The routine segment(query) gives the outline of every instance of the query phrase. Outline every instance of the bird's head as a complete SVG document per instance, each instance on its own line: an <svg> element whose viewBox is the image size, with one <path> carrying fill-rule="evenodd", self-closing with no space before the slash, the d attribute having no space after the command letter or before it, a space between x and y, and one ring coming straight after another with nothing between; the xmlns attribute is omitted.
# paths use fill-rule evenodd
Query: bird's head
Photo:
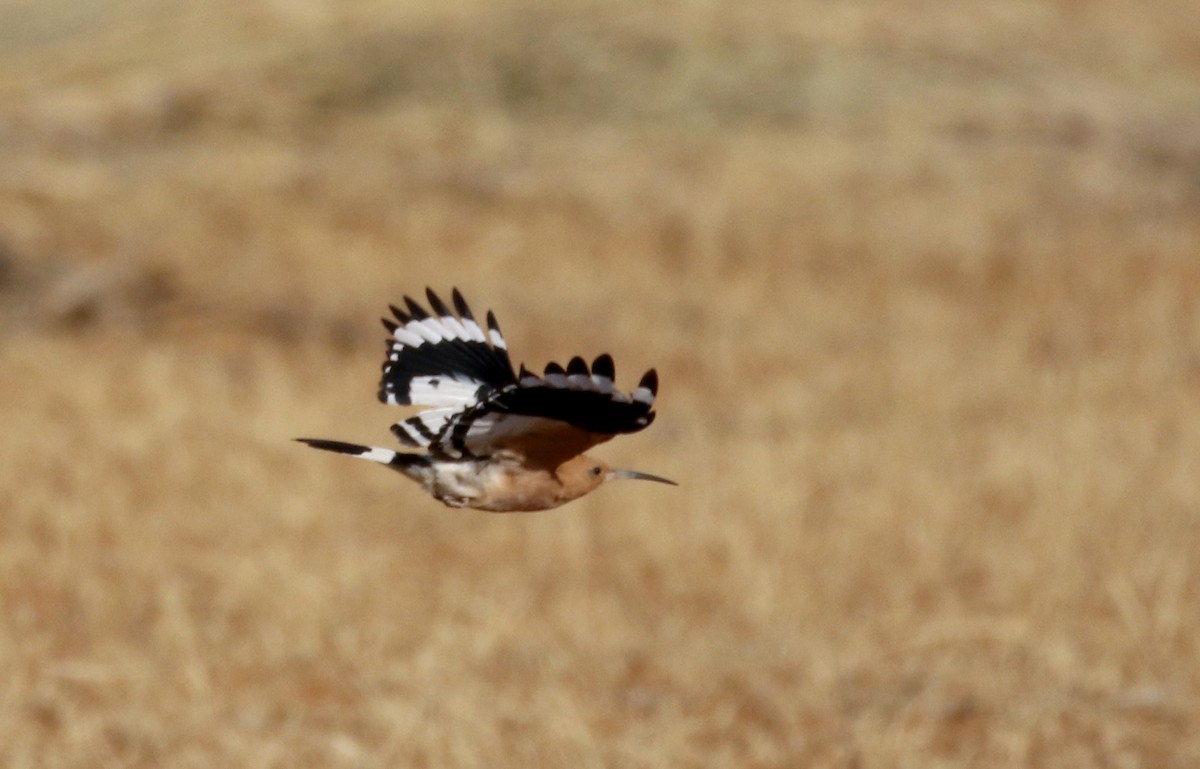
<svg viewBox="0 0 1200 769"><path fill-rule="evenodd" d="M608 481L621 478L653 481L678 486L676 482L657 476L636 471L613 468L603 461L584 455L579 455L560 465L557 472L559 479L570 498L573 499L588 493Z"/></svg>

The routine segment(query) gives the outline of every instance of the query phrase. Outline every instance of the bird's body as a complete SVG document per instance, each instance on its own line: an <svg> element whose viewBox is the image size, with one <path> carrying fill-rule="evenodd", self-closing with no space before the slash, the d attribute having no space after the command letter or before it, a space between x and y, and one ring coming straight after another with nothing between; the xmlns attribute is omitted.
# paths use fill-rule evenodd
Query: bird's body
<svg viewBox="0 0 1200 769"><path fill-rule="evenodd" d="M425 451L414 453L321 439L298 439L308 445L385 464L421 484L424 490L446 505L497 512L550 510L590 492L608 480L624 477L674 483L648 474L614 469L582 452L619 434L640 431L652 422L658 375L648 370L632 394L615 390L612 357L602 354L590 367L579 357L573 358L565 369L551 362L539 378L523 366L514 374L505 342L493 315L488 313L485 333L455 288L453 313L431 290L426 290L432 314L406 296L407 311L391 307L395 320L382 321L391 335L378 396L382 402L395 405L424 405L432 407L393 425L392 431L402 444Z"/></svg>

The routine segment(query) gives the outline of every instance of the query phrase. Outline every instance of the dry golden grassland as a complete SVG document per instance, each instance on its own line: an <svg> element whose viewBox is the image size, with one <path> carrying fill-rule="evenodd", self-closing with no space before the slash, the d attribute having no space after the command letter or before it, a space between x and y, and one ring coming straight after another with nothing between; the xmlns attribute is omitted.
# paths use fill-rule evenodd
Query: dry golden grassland
<svg viewBox="0 0 1200 769"><path fill-rule="evenodd" d="M11 0L0 7L0 767L860 767L1195 767L1200 765L1200 8L1193 0L991 3L454 1L444 3ZM611 351L623 387L652 365L663 377L656 425L594 452L613 463L679 479L680 489L626 481L551 513L503 516L446 509L382 468L308 450L288 439L307 434L388 445L395 412L375 402L385 305L424 288L459 286L478 307L496 309L516 358L532 364Z"/></svg>

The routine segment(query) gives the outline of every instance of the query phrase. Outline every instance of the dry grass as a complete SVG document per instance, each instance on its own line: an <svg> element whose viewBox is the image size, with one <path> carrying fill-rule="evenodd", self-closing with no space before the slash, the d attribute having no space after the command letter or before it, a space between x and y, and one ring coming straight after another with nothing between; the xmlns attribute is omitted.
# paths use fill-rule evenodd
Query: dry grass
<svg viewBox="0 0 1200 769"><path fill-rule="evenodd" d="M9 2L0 12L0 465L0 761L6 767L1191 767L1200 764L1200 124L1200 23L1194 3L725 3L452 2L443 4L96 2ZM528 362L611 351L627 377L656 364L664 380L658 424L599 452L611 461L680 479L681 489L616 484L553 514L498 516L445 510L398 477L289 444L295 434L382 441L393 415L372 400L383 337L373 320L386 303L426 285L454 286L499 313L513 349Z"/></svg>

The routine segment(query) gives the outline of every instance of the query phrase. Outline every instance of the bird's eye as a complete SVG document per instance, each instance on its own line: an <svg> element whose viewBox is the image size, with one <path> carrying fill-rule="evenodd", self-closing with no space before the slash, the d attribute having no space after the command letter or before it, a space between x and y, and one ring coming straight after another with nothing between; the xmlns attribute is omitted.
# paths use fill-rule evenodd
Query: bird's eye
<svg viewBox="0 0 1200 769"><path fill-rule="evenodd" d="M590 472L593 477L599 477L603 471L602 467L598 466L595 466L591 468Z"/></svg>

